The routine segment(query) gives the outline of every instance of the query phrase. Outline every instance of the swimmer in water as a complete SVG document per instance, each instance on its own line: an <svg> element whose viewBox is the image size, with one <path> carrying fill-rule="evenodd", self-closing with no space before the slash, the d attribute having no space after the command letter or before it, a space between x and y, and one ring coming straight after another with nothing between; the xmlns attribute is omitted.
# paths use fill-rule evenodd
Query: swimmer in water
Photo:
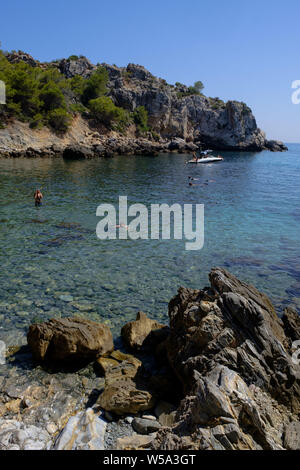
<svg viewBox="0 0 300 470"><path fill-rule="evenodd" d="M34 194L35 204L36 207L39 206L43 205L42 204L43 195L39 189L37 189Z"/></svg>
<svg viewBox="0 0 300 470"><path fill-rule="evenodd" d="M118 225L116 225L116 229L117 227L118 229L121 228L125 228L127 231L129 227L126 225L122 223Z"/></svg>

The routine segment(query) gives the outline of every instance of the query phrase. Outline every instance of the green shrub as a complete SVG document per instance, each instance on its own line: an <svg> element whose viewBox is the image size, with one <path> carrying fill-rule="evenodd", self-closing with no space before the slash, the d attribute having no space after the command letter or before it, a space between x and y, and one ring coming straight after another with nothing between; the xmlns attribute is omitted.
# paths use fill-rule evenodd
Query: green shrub
<svg viewBox="0 0 300 470"><path fill-rule="evenodd" d="M6 91L7 103L3 108L6 116L13 116L23 121L29 121L31 128L41 127L44 123L48 123L55 129L63 131L68 128L69 116L66 110L67 106L64 91L68 85L64 76L56 68L51 68L44 70L38 67L33 67L23 62L15 63L10 63L0 50L0 80L4 81L6 85ZM55 115L58 119L55 123Z"/></svg>
<svg viewBox="0 0 300 470"><path fill-rule="evenodd" d="M204 86L202 82L200 81L196 81L193 86L189 86L185 91L178 92L177 94L178 98L180 98L192 95L198 95L202 94L202 90L204 89ZM185 86L178 82L177 83L176 81L175 86L179 88L185 87Z"/></svg>
<svg viewBox="0 0 300 470"><path fill-rule="evenodd" d="M201 81L197 81L194 83L194 87L193 87L199 94L203 91L204 87L203 83Z"/></svg>
<svg viewBox="0 0 300 470"><path fill-rule="evenodd" d="M63 132L63 133L67 131L71 123L71 117L65 109L61 109L59 108L49 112L48 117L48 122L51 127L55 130L59 132Z"/></svg>
<svg viewBox="0 0 300 470"><path fill-rule="evenodd" d="M213 110L214 109L220 109L225 107L225 102L218 97L214 97L216 98L209 98L210 104Z"/></svg>
<svg viewBox="0 0 300 470"><path fill-rule="evenodd" d="M68 80L68 84L69 88L73 91L75 95L77 95L81 97L83 94L85 86L85 81L83 77L79 75L75 75L75 76L69 79Z"/></svg>
<svg viewBox="0 0 300 470"><path fill-rule="evenodd" d="M160 136L157 132L152 130L151 132L152 136L153 139L157 142L159 142L160 138Z"/></svg>
<svg viewBox="0 0 300 470"><path fill-rule="evenodd" d="M51 110L53 110L57 108L65 108L66 106L65 98L62 92L58 86L54 83L49 82L42 89L40 93L40 100L42 101L42 105L41 107L47 112Z"/></svg>
<svg viewBox="0 0 300 470"><path fill-rule="evenodd" d="M75 114L83 114L87 112L88 111L86 107L83 104L79 103L74 103L70 105L70 111Z"/></svg>
<svg viewBox="0 0 300 470"><path fill-rule="evenodd" d="M91 75L89 79L87 79L83 90L82 97L82 101L85 106L92 100L96 99L105 94L107 90L106 87L108 79L108 74L106 70L102 67L98 67L98 69Z"/></svg>
<svg viewBox="0 0 300 470"><path fill-rule="evenodd" d="M138 106L133 113L133 119L139 131L139 132L144 133L148 131L149 130L148 125L148 113L144 106Z"/></svg>
<svg viewBox="0 0 300 470"><path fill-rule="evenodd" d="M37 129L39 129L43 127L43 115L39 113L35 115L30 122L30 128Z"/></svg>
<svg viewBox="0 0 300 470"><path fill-rule="evenodd" d="M110 98L106 96L103 96L89 101L89 105L88 105L90 112L91 117L95 119L103 124L108 127L112 127L111 126L113 122L122 124L125 124L127 119L128 113L122 108L117 107Z"/></svg>
<svg viewBox="0 0 300 470"><path fill-rule="evenodd" d="M68 60L73 61L75 61L79 59L80 58L76 55L71 55L68 59Z"/></svg>

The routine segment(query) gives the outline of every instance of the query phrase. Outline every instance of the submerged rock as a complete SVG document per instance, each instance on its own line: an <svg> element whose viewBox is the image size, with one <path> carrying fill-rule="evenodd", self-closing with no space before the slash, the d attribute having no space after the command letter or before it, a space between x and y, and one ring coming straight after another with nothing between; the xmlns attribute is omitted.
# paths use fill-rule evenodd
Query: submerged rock
<svg viewBox="0 0 300 470"><path fill-rule="evenodd" d="M44 323L30 325L27 337L28 344L36 361L41 362L45 360L52 362L68 362L76 360L83 361L95 359L98 356L111 352L113 349L113 338L110 330L106 325L83 319L75 318L66 318L62 319L53 319Z"/></svg>

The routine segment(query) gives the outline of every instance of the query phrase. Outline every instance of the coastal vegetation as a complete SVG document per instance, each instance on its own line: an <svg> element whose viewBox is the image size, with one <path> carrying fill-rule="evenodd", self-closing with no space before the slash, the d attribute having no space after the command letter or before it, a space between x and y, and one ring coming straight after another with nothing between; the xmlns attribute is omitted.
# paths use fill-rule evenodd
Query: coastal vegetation
<svg viewBox="0 0 300 470"><path fill-rule="evenodd" d="M46 125L56 132L63 133L67 131L72 122L72 118L77 114L90 118L107 127L122 132L131 124L135 123L137 134L141 136L152 130L148 127L148 112L144 106L138 106L131 112L115 104L113 100L108 95L107 85L109 80L108 71L102 66L98 64L96 69L87 77L77 74L69 78L59 70L57 61L38 67L25 61L12 61L8 59L8 54L0 50L0 79L5 83L7 101L6 106L0 108L0 124L2 128L11 117L24 122L29 122L31 128L41 128ZM201 94L204 87L202 81L196 81L193 86L188 87L178 82L174 85L179 98L188 96ZM71 55L66 61L75 63L83 56ZM131 71L123 71L123 79L130 80L131 76ZM21 51L11 51L15 54L26 54ZM160 79L162 84L167 85L164 79Z"/></svg>
<svg viewBox="0 0 300 470"><path fill-rule="evenodd" d="M204 84L200 81L196 81L193 86L191 86L187 87L187 86L179 82L176 82L175 85L176 89L178 89L177 93L177 97L180 98L192 95L201 95L204 88Z"/></svg>
<svg viewBox="0 0 300 470"><path fill-rule="evenodd" d="M107 96L108 72L100 66L87 78L77 75L71 78L66 78L56 67L38 68L24 62L12 63L7 59L4 53L0 50L0 78L6 86L7 105L0 110L0 121L3 127L5 120L13 117L25 122L29 122L31 128L40 128L46 125L55 131L63 133L67 131L72 121L72 117L77 113L90 117L109 128L115 128L121 132L132 122L136 122L139 134L148 130L147 123L148 117L146 109L141 107L130 115L128 111L115 105L111 98ZM71 56L68 60L73 61L77 60L77 56Z"/></svg>

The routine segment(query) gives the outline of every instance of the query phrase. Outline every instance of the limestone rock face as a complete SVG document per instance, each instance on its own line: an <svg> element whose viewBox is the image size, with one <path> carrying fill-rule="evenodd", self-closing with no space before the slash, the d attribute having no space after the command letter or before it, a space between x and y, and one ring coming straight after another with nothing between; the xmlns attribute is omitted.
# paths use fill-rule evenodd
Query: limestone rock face
<svg viewBox="0 0 300 470"><path fill-rule="evenodd" d="M62 59L58 64L58 68L67 78L71 78L76 75L80 75L84 78L88 78L90 75L97 67L90 62L86 57L80 57L76 59Z"/></svg>
<svg viewBox="0 0 300 470"><path fill-rule="evenodd" d="M136 320L128 323L124 325L121 331L122 337L125 343L129 348L134 349L139 349L149 347L155 343L157 344L158 342L163 340L165 335L168 333L168 329L166 326L159 323L153 320L148 318L146 314L142 312L138 312Z"/></svg>
<svg viewBox="0 0 300 470"><path fill-rule="evenodd" d="M102 64L107 70L110 78L109 87L109 94L117 105L133 111L139 106L144 106L148 112L151 127L162 136L169 139L180 138L187 142L201 143L215 149L242 150L261 150L265 148L276 151L282 151L287 149L282 142L272 141L267 141L264 132L258 128L251 110L246 104L235 101L229 101L225 103L218 99L209 98L202 95L188 95L188 88L183 85L179 87L170 85L163 80L154 76L140 65L130 64L125 68L119 69L120 73L116 73L116 68Z"/></svg>
<svg viewBox="0 0 300 470"><path fill-rule="evenodd" d="M214 267L210 274L211 287L203 290L196 290L180 288L177 295L169 303L170 333L166 346L170 363L181 380L185 389L185 396L177 410L175 423L169 431L165 429L158 430L156 438L152 444L155 449L273 449L296 448L299 430L300 392L300 365L295 364L292 358L293 351L292 342L299 337L300 317L290 312L286 312L282 320L278 318L269 298L252 286L240 281L224 269ZM189 436L188 441L181 436Z"/></svg>
<svg viewBox="0 0 300 470"><path fill-rule="evenodd" d="M83 319L75 318L66 318L64 319L53 319L44 323L31 325L28 332L27 339L30 348L36 361L41 362L45 360L54 362L80 360L84 361L89 359L93 359L100 355L103 355L113 350L113 339L110 330L106 325Z"/></svg>

